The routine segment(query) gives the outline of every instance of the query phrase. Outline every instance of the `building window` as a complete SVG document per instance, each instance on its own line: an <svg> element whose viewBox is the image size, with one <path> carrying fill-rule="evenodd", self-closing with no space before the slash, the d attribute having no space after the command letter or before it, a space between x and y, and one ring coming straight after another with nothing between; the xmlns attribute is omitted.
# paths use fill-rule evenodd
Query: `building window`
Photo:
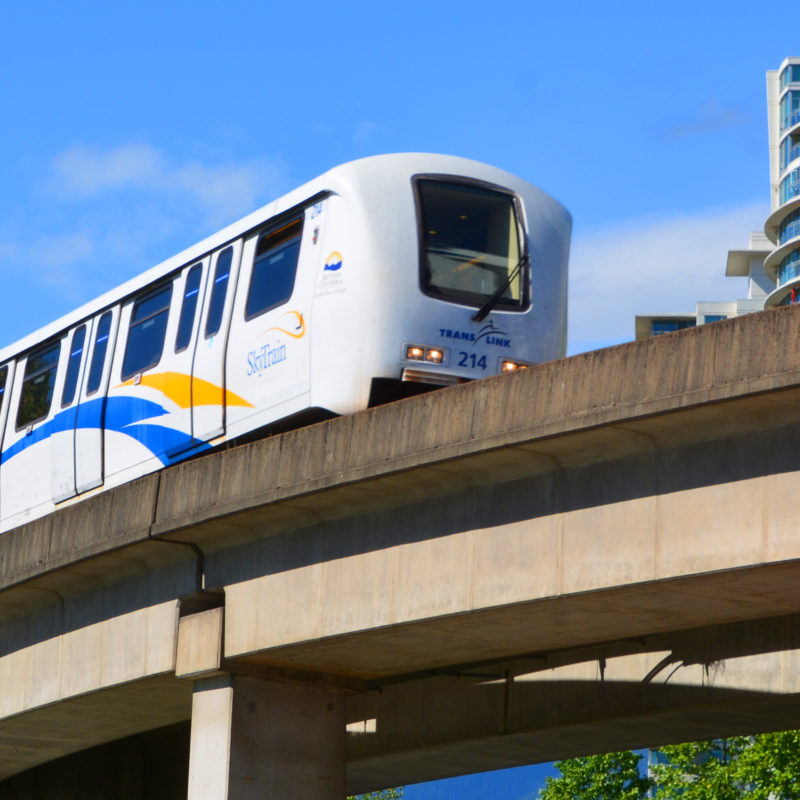
<svg viewBox="0 0 800 800"><path fill-rule="evenodd" d="M782 306L794 305L800 301L800 292L797 287L793 287L779 302L777 305Z"/></svg>
<svg viewBox="0 0 800 800"><path fill-rule="evenodd" d="M791 162L800 157L800 135L793 133L782 140L780 146L780 165L781 169L785 169Z"/></svg>
<svg viewBox="0 0 800 800"><path fill-rule="evenodd" d="M651 335L658 335L688 328L695 327L696 323L694 320L653 320L651 327Z"/></svg>
<svg viewBox="0 0 800 800"><path fill-rule="evenodd" d="M794 169L780 182L780 203L783 204L800 194L800 169Z"/></svg>
<svg viewBox="0 0 800 800"><path fill-rule="evenodd" d="M792 83L796 83L800 82L800 64L790 64L781 72L780 81L781 89Z"/></svg>
<svg viewBox="0 0 800 800"><path fill-rule="evenodd" d="M800 250L795 250L787 255L781 262L778 268L778 284L782 285L795 278L800 276Z"/></svg>
<svg viewBox="0 0 800 800"><path fill-rule="evenodd" d="M781 224L779 228L779 244L783 244L793 238L800 236L800 208L787 216Z"/></svg>
<svg viewBox="0 0 800 800"><path fill-rule="evenodd" d="M780 101L780 116L782 129L786 129L800 122L800 91L789 91L783 95Z"/></svg>
<svg viewBox="0 0 800 800"><path fill-rule="evenodd" d="M720 321L728 319L728 316L723 314L705 314L704 317L704 323L711 323Z"/></svg>

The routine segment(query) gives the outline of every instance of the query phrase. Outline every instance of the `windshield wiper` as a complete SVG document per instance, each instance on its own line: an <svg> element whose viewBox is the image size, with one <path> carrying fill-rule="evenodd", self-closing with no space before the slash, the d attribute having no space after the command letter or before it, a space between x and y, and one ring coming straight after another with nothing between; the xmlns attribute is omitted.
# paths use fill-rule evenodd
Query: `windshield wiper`
<svg viewBox="0 0 800 800"><path fill-rule="evenodd" d="M495 292L478 310L471 319L475 321L480 321L484 319L495 306L512 282L519 274L522 268L529 260L529 256L525 253L503 283Z"/></svg>

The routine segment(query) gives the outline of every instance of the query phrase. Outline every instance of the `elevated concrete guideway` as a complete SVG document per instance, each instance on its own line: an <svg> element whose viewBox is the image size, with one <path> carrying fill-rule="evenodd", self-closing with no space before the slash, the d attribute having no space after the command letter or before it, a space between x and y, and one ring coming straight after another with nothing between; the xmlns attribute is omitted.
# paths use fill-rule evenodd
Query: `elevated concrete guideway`
<svg viewBox="0 0 800 800"><path fill-rule="evenodd" d="M346 754L350 791L624 746L640 746L715 732L797 726L800 709L800 508L794 499L800 462L800 316L790 307L557 361L518 374L455 387L213 454L94 497L0 537L0 778L79 750L192 718L192 754L220 751L200 725L227 707L229 734L249 707L304 708L302 726L330 744L316 770L327 775ZM191 774L207 775L194 759Z"/></svg>

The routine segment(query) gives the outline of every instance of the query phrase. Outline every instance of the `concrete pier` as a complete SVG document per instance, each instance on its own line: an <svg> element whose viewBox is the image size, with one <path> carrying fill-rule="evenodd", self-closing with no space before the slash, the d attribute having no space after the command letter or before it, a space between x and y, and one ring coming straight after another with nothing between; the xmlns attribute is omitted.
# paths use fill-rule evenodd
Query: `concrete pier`
<svg viewBox="0 0 800 800"><path fill-rule="evenodd" d="M346 783L345 756L345 701L341 692L321 688L287 684L239 676L226 676L196 682L193 693L189 771L188 800L261 800L265 798L317 798L321 800L343 800Z"/></svg>

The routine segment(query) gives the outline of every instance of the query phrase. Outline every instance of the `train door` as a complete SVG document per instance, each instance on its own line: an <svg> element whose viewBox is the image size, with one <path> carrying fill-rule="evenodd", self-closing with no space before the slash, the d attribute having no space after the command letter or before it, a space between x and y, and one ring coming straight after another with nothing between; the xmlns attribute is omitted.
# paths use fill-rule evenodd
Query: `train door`
<svg viewBox="0 0 800 800"><path fill-rule="evenodd" d="M101 312L92 321L90 334L85 347L87 356L80 387L74 437L75 467L75 492L79 494L104 484L104 431L111 358L114 348L119 317L119 307Z"/></svg>
<svg viewBox="0 0 800 800"><path fill-rule="evenodd" d="M209 258L191 263L158 284L147 287L122 305L120 316L118 342L115 352L109 388L105 430L106 441L105 464L106 476L115 475L114 482L126 480L186 457L194 445L191 430L192 388L192 367L202 296L203 277L207 273ZM113 447L107 445L113 439L115 443Z"/></svg>
<svg viewBox="0 0 800 800"><path fill-rule="evenodd" d="M241 399L242 405L228 405L228 437L235 437L307 407L310 384L310 356L308 330L311 301L318 257L314 227L311 218L313 206L275 220L247 239L243 248L226 361L226 383L228 390Z"/></svg>
<svg viewBox="0 0 800 800"><path fill-rule="evenodd" d="M67 347L63 381L53 400L56 413L53 419L53 429L49 438L51 487L53 501L57 503L74 496L76 491L75 469L76 465L75 450L75 432L78 408L78 394L86 360L85 353L87 349L89 324L82 323L69 331L66 337Z"/></svg>
<svg viewBox="0 0 800 800"><path fill-rule="evenodd" d="M196 444L214 439L224 433L225 425L226 405L240 405L246 403L238 396L225 390L225 357L237 275L241 256L242 242L238 240L213 255L204 282L206 288L202 314L197 328L192 369L192 435Z"/></svg>

